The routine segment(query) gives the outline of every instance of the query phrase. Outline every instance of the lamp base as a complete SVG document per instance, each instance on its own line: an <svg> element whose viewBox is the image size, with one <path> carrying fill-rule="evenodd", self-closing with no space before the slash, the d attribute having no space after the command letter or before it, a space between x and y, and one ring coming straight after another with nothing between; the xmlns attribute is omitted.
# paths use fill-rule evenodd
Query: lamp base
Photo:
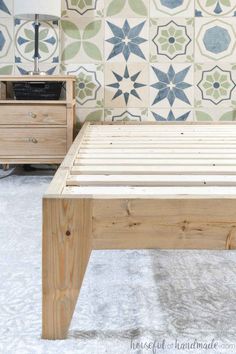
<svg viewBox="0 0 236 354"><path fill-rule="evenodd" d="M27 75L32 76L45 76L48 74L46 72L42 71L29 71L28 70Z"/></svg>
<svg viewBox="0 0 236 354"><path fill-rule="evenodd" d="M39 16L37 13L35 16L35 21L34 25L35 31L35 45L34 62L34 70L27 73L30 76L43 76L47 75L47 73L43 71L40 71L39 66L39 61L40 57L39 52L39 26L40 28Z"/></svg>

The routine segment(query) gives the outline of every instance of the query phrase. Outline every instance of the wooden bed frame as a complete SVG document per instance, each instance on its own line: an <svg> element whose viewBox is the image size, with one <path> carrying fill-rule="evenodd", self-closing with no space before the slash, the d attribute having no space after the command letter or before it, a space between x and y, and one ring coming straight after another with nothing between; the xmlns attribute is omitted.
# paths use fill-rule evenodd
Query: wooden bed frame
<svg viewBox="0 0 236 354"><path fill-rule="evenodd" d="M173 124L152 124L94 124L86 123L83 127L58 171L43 199L43 329L42 338L47 339L65 339L67 334L91 252L95 249L149 249L153 248L172 249L236 249L236 124Z"/></svg>

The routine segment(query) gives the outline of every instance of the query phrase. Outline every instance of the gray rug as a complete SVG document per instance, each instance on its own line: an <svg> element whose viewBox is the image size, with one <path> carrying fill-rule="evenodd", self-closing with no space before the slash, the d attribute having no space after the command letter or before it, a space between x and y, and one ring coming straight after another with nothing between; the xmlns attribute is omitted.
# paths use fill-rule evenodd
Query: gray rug
<svg viewBox="0 0 236 354"><path fill-rule="evenodd" d="M109 354L202 353L236 353L236 252L176 251L98 251L93 253L70 330L68 341L44 341L40 339L41 331L41 198L51 179L50 176L13 175L0 181L0 347L0 354ZM179 349L181 345L189 349ZM203 349L208 345L210 349ZM215 345L216 349L210 347Z"/></svg>

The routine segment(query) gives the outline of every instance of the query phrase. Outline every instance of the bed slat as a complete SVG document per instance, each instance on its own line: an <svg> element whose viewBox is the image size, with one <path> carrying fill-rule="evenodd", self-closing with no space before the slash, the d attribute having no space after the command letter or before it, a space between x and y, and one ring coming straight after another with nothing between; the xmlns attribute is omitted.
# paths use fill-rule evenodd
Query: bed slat
<svg viewBox="0 0 236 354"><path fill-rule="evenodd" d="M119 159L105 158L101 159L97 158L90 159L84 158L80 158L76 159L74 165L77 166L86 166L107 165L105 166L112 165L117 165L122 167L128 165L128 166L133 165L155 166L162 165L181 165L186 166L190 165L197 166L214 166L212 165L219 166L236 166L236 159L203 159L199 158L193 159L183 159L176 157L176 159L163 159L165 158L159 159L135 159L126 157L128 158Z"/></svg>
<svg viewBox="0 0 236 354"><path fill-rule="evenodd" d="M155 198L163 198L167 199L169 198L173 199L178 198L188 198L191 196L197 198L219 198L219 196L222 198L236 198L236 187L217 187L213 186L203 187L116 187L118 186L112 187L108 186L104 187L93 186L91 187L65 187L62 194L67 195L73 197L73 195L77 198L82 198L87 197L96 199L111 198L140 198L144 199L146 198L150 199Z"/></svg>
<svg viewBox="0 0 236 354"><path fill-rule="evenodd" d="M216 160L221 159L236 159L236 154L220 153L215 154L213 153L202 153L197 151L194 153L189 154L180 152L178 154L157 152L158 153L147 154L143 152L141 153L118 153L114 154L112 151L108 151L100 154L100 152L95 155L89 152L82 152L76 156L76 161L80 158L93 159L103 159L103 158L116 160L117 159L144 159L142 158L149 159L160 159L164 160L171 159L175 158L176 160L181 159L185 160L186 159L197 159L201 158L203 160L208 159L212 159Z"/></svg>
<svg viewBox="0 0 236 354"><path fill-rule="evenodd" d="M158 124L154 123L144 124L87 124L80 135L79 143L76 143L61 167L65 177L63 195L79 193L83 195L103 195L107 197L111 192L112 196L131 194L140 197L143 192L146 197L153 193L155 197L166 195L171 196L180 195L201 195L209 197L211 193L222 196L235 193L236 183L236 125L231 123L223 124L198 124L194 123L168 124Z"/></svg>
<svg viewBox="0 0 236 354"><path fill-rule="evenodd" d="M156 166L123 166L121 169L121 166L117 166L113 165L109 166L99 166L94 165L94 166L73 166L70 173L74 175L79 174L118 174L122 175L127 174L141 174L145 175L150 174L150 175L161 174L187 174L185 173L194 174L211 174L232 175L236 175L236 166L190 166L178 165L166 166L162 165Z"/></svg>
<svg viewBox="0 0 236 354"><path fill-rule="evenodd" d="M129 153L144 154L142 153L151 154L155 154L159 152L159 153L164 154L164 153L171 154L169 153L176 154L183 153L190 154L194 153L195 154L204 154L215 153L216 155L221 154L234 154L235 157L236 155L236 148L234 149L229 147L227 148L216 149L206 148L196 147L195 149L191 148L185 148L179 149L173 148L170 146L167 148L160 148L156 149L152 148L138 148L140 149L126 148L113 149L107 148L107 149L85 148L81 148L79 152L80 153L87 153L94 154L94 157L95 156L100 153L120 154L121 153L127 154Z"/></svg>
<svg viewBox="0 0 236 354"><path fill-rule="evenodd" d="M212 186L236 186L236 176L229 176L207 175L206 176L196 175L192 176L188 175L128 175L124 176L120 175L78 175L74 176L69 176L66 181L67 186L113 186L179 186L205 186L203 185Z"/></svg>

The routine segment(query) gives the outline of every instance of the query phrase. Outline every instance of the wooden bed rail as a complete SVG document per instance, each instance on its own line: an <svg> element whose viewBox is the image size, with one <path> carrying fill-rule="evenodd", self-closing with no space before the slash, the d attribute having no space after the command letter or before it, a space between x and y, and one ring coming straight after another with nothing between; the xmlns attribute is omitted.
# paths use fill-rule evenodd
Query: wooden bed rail
<svg viewBox="0 0 236 354"><path fill-rule="evenodd" d="M129 124L125 123L118 124L85 124L76 139L67 156L63 162L43 199L43 339L65 339L68 331L91 252L96 249L211 249L225 250L236 249L236 124L198 124L194 123L172 124Z"/></svg>

